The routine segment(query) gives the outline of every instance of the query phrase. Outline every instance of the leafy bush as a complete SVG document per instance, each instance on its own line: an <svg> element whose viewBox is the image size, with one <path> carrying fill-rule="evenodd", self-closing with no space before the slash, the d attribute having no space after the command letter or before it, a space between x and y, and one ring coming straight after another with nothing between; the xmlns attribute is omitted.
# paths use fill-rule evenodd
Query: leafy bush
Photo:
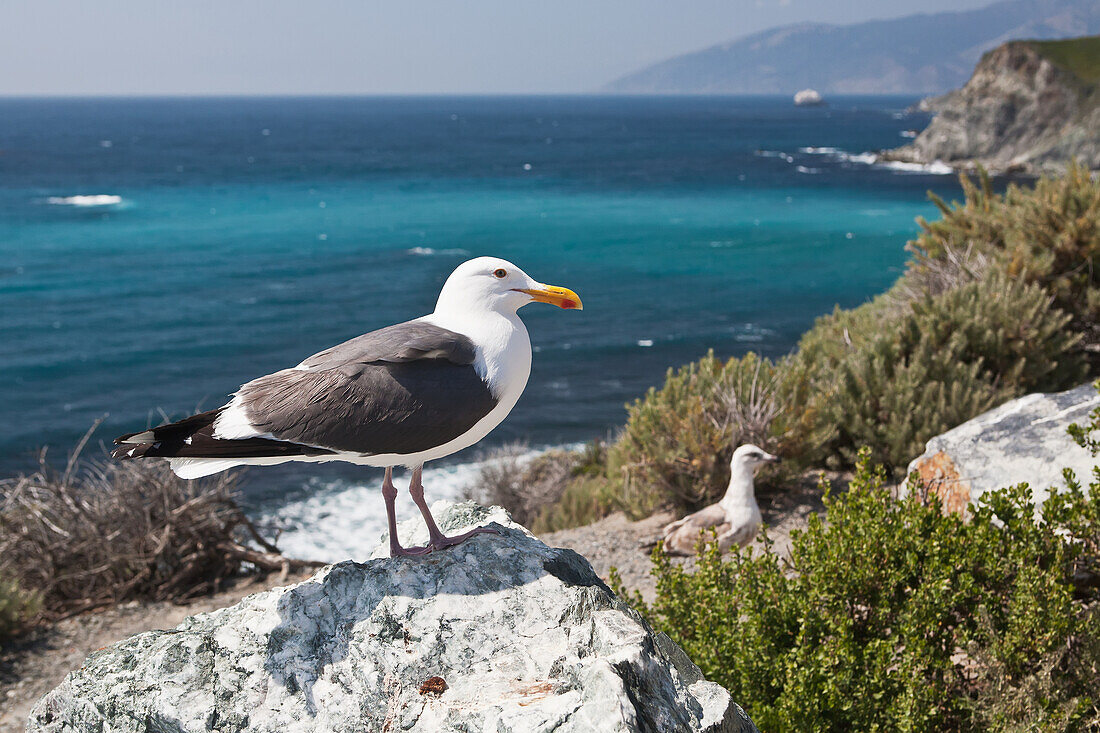
<svg viewBox="0 0 1100 733"><path fill-rule="evenodd" d="M1085 335L1085 345L1100 345L1100 181L1092 179L1088 170L1074 165L1063 176L1039 179L1031 189L1011 184L1002 196L994 193L988 176L983 171L977 184L963 175L964 202L950 206L932 194L931 198L943 216L936 222L919 221L923 232L909 246L914 256L905 279L927 275L955 253L974 250L1001 263L1011 277L1038 284L1053 297L1055 306L1070 315L1072 331Z"/></svg>
<svg viewBox="0 0 1100 733"><path fill-rule="evenodd" d="M787 375L807 383L794 407L805 415L800 426L802 453L812 460L833 465L852 463L859 445L872 446L872 457L897 472L922 450L924 443L930 438L1006 400L1031 391L1056 390L1075 384L1088 370L1082 354L1076 349L1081 338L1065 329L1070 317L1051 306L1051 299L1040 286L1012 281L1000 272L991 272L984 278L911 303L907 314L888 318L887 300L882 298L853 311L841 311L822 319L802 340L796 359L803 371Z"/></svg>
<svg viewBox="0 0 1100 733"><path fill-rule="evenodd" d="M1100 724L1096 622L1074 599L1073 573L1082 545L1066 532L1086 526L1096 533L1100 511L1072 490L1042 511L1042 521L1036 524L1030 490L1024 485L985 495L970 524L949 513L913 483L906 498L896 502L887 486L885 471L872 467L864 450L848 493L834 498L826 492L826 520L812 516L805 532L793 533L789 562L771 554L736 548L725 561L714 542L702 547L695 572L689 574L658 547L653 556L658 596L650 608L636 594L633 601L646 617L683 647L709 678L726 686L762 730L978 730L1010 720L1022 729L1071 729ZM1100 495L1100 475L1092 490ZM1041 689L1042 697L1026 697Z"/></svg>
<svg viewBox="0 0 1100 733"><path fill-rule="evenodd" d="M19 583L13 579L0 576L0 644L10 637L14 636L29 624L39 611L41 604L38 594L26 591L20 587Z"/></svg>
<svg viewBox="0 0 1100 733"><path fill-rule="evenodd" d="M617 509L617 501L610 484L604 476L594 476L581 474L570 480L556 501L543 507L530 526L531 530L537 534L547 533L589 524L607 516Z"/></svg>
<svg viewBox="0 0 1100 733"><path fill-rule="evenodd" d="M624 431L608 452L608 476L615 486L618 504L633 518L648 516L660 507L671 506L683 510L694 510L719 498L729 481L729 463L735 445L750 441L774 449L773 421L782 412L775 364L752 353L723 362L711 352L699 361L668 373L662 389L651 388L643 398L628 406L628 418Z"/></svg>
<svg viewBox="0 0 1100 733"><path fill-rule="evenodd" d="M78 465L77 450L63 473L54 472L43 461L37 474L0 481L0 572L41 596L44 617L54 619L129 599L180 600L216 590L228 578L240 573L246 563L266 571L316 565L284 558L273 545L262 538L233 498L233 477L224 474L206 481L179 480L164 462L133 462ZM263 550L247 546L250 539Z"/></svg>

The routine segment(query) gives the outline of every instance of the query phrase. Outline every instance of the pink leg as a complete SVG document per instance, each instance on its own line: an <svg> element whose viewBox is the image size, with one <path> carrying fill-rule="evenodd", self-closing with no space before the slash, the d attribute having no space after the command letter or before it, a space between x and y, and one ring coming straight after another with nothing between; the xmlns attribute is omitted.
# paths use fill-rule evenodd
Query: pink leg
<svg viewBox="0 0 1100 733"><path fill-rule="evenodd" d="M476 528L461 535L451 537L445 536L436 524L427 504L424 498L424 488L422 484L422 466L418 466L413 469L409 489L410 494L414 502L420 510L423 516L430 535L429 545L432 549L440 550L446 547L457 545L475 534L500 534L496 530L482 527Z"/></svg>
<svg viewBox="0 0 1100 733"><path fill-rule="evenodd" d="M404 548L400 545L398 540L395 510L395 499L397 495L397 490L392 481L392 467L386 467L385 476L382 488L382 492L386 506L388 518L389 537L391 557L424 555L432 551L431 546Z"/></svg>

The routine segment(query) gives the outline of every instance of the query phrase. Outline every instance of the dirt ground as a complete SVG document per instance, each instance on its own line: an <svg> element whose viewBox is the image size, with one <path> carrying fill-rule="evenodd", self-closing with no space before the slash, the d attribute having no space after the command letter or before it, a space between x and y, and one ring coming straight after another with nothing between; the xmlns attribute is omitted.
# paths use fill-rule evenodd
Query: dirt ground
<svg viewBox="0 0 1100 733"><path fill-rule="evenodd" d="M590 525L543 535L541 539L549 545L571 548L587 558L597 573L606 581L611 567L616 567L627 590L639 590L646 601L652 601L656 595L655 582L649 573L651 566L649 556L653 546L660 537L662 528L677 517L668 513L660 513L633 523L620 512ZM824 512L816 482L809 477L796 487L773 493L762 493L757 497L768 533L776 552L785 555L789 552L791 531L806 527L810 514ZM676 562L691 566L692 558L676 558ZM762 550L762 544L757 540L752 547Z"/></svg>
<svg viewBox="0 0 1100 733"><path fill-rule="evenodd" d="M79 667L90 652L145 630L174 628L188 616L229 606L247 596L270 588L299 582L313 574L308 572L281 579L275 576L247 579L227 591L184 605L165 603L132 603L71 618L40 630L0 653L0 733L22 732L31 707L43 695L61 682L67 673ZM676 518L665 512L634 523L619 512L591 525L548 534L540 538L551 546L569 547L589 559L597 573L606 581L611 567L617 567L627 589L640 590L646 600L653 600L656 585L650 574L649 554L664 525ZM791 530L805 527L809 514L823 512L820 497L811 480L799 488L774 494L762 493L757 498L777 552L787 553ZM690 565L689 557L677 561Z"/></svg>

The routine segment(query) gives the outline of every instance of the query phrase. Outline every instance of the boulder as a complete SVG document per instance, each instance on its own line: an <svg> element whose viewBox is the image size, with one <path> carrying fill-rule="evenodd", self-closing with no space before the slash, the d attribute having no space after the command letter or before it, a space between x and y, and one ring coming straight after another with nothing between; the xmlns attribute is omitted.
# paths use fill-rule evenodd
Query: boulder
<svg viewBox="0 0 1100 733"><path fill-rule="evenodd" d="M793 96L793 101L796 106L817 106L825 104L822 96L817 90L807 88L798 92Z"/></svg>
<svg viewBox="0 0 1100 733"><path fill-rule="evenodd" d="M602 582L585 559L572 551L547 547L510 519L502 509L438 502L432 510L446 532L479 525L496 527L500 535L478 535L454 548L418 558L377 557L363 564L348 561L327 567L306 582L250 596L235 606L191 617L174 630L141 633L91 655L81 667L35 705L27 728L32 731L415 731L757 731L724 689L710 681L666 635L654 632ZM403 542L427 541L419 518L400 528Z"/></svg>
<svg viewBox="0 0 1100 733"><path fill-rule="evenodd" d="M1060 393L1028 395L1004 404L930 440L924 453L909 464L909 472L917 472L931 492L939 496L946 509L966 513L968 504L976 501L985 492L1025 482L1031 487L1037 504L1043 502L1052 486L1064 486L1063 468L1071 468L1085 484L1091 479L1093 466L1100 461L1074 442L1066 428L1072 423L1086 424L1090 412L1100 404L1100 396L1095 388L1090 384Z"/></svg>

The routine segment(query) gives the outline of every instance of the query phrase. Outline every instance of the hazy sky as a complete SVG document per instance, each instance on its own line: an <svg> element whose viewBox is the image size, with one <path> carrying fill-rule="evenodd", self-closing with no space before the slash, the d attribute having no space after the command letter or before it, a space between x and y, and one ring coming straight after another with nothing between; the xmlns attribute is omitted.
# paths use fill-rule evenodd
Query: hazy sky
<svg viewBox="0 0 1100 733"><path fill-rule="evenodd" d="M844 23L912 14L913 0L436 0L170 0L0 0L0 94L550 93L591 91L613 78L651 62L780 24L808 21ZM924 12L981 7L991 0L924 0L918 5Z"/></svg>

